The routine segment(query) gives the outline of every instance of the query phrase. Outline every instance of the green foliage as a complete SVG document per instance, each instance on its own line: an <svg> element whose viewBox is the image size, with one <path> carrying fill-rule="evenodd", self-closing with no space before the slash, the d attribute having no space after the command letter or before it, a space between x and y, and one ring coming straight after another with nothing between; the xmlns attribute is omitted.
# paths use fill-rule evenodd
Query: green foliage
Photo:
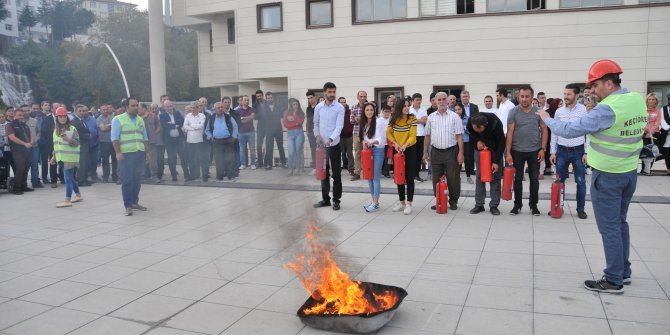
<svg viewBox="0 0 670 335"><path fill-rule="evenodd" d="M20 29L27 27L30 35L30 29L35 26L38 22L37 15L27 3L22 9L19 15L18 21Z"/></svg>
<svg viewBox="0 0 670 335"><path fill-rule="evenodd" d="M2 1L0 1L0 21L1 21L5 19L9 16L9 12L5 7L5 3Z"/></svg>
<svg viewBox="0 0 670 335"><path fill-rule="evenodd" d="M54 2L51 15L53 19L51 23L53 40L61 41L78 33L85 33L87 29L91 27L95 21L95 16L91 11L78 7L76 2L71 0Z"/></svg>

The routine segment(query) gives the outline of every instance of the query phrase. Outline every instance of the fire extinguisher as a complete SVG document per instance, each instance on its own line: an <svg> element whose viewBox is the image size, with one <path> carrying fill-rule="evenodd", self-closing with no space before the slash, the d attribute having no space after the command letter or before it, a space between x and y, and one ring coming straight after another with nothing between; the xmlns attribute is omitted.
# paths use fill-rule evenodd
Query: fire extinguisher
<svg viewBox="0 0 670 335"><path fill-rule="evenodd" d="M326 166L327 160L326 149L322 146L321 145L317 147L316 152L316 162L315 171L316 169L315 175L316 179L321 181L326 179Z"/></svg>
<svg viewBox="0 0 670 335"><path fill-rule="evenodd" d="M484 183L490 183L492 180L492 155L491 151L486 148L480 151L480 164L479 168L480 174L480 181Z"/></svg>
<svg viewBox="0 0 670 335"><path fill-rule="evenodd" d="M551 205L550 216L557 219L562 217L563 213L564 201L564 184L560 180L560 176L557 174L555 181L551 184Z"/></svg>
<svg viewBox="0 0 670 335"><path fill-rule="evenodd" d="M445 176L442 176L441 180L437 183L436 188L436 214L446 214L448 205L448 187Z"/></svg>
<svg viewBox="0 0 670 335"><path fill-rule="evenodd" d="M394 156L394 181L396 185L402 185L406 184L405 157L404 152L397 152Z"/></svg>
<svg viewBox="0 0 670 335"><path fill-rule="evenodd" d="M373 161L372 151L368 144L364 143L364 148L361 152L362 170L362 178L366 180L373 180L374 176L374 172L373 168L374 164Z"/></svg>
<svg viewBox="0 0 670 335"><path fill-rule="evenodd" d="M514 183L515 168L511 166L505 166L503 174L502 195L501 194L502 199L507 201L512 200L513 183Z"/></svg>

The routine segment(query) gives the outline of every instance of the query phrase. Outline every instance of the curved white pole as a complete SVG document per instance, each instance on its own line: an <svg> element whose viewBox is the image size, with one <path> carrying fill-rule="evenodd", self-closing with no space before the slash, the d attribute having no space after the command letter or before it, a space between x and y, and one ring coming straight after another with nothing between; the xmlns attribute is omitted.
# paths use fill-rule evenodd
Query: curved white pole
<svg viewBox="0 0 670 335"><path fill-rule="evenodd" d="M111 48L108 44L109 43L104 43L107 48L112 55L119 69L122 76L126 91L127 95L126 97L130 97L129 89L125 75L121 65L117 57Z"/></svg>

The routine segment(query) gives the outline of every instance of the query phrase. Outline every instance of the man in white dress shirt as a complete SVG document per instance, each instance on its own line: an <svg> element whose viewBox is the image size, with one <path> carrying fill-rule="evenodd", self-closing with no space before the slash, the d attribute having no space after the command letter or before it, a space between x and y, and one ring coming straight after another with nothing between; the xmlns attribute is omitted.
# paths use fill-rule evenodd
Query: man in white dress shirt
<svg viewBox="0 0 670 335"><path fill-rule="evenodd" d="M504 88L500 88L496 90L497 101L499 103L497 115L501 121L505 124L504 129L505 134L507 134L507 122L509 113L515 106L515 104L511 102L508 98L508 91Z"/></svg>

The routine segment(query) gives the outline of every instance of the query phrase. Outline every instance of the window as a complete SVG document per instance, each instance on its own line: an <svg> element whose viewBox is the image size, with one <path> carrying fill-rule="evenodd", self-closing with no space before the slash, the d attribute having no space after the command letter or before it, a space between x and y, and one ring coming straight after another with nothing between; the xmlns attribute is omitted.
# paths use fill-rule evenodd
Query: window
<svg viewBox="0 0 670 335"><path fill-rule="evenodd" d="M332 27L333 25L333 0L306 0L306 12L307 28Z"/></svg>
<svg viewBox="0 0 670 335"><path fill-rule="evenodd" d="M108 4L108 12L114 12L115 7L114 6L113 4Z"/></svg>
<svg viewBox="0 0 670 335"><path fill-rule="evenodd" d="M228 40L228 44L235 44L235 19L234 17L232 18L228 18L227 21L227 28Z"/></svg>
<svg viewBox="0 0 670 335"><path fill-rule="evenodd" d="M667 95L670 91L670 82L648 82L647 93L655 92L659 99L659 107L664 106L669 104L667 97Z"/></svg>
<svg viewBox="0 0 670 335"><path fill-rule="evenodd" d="M622 5L624 0L560 0L560 8L575 8L596 7L600 7L614 5ZM640 0L641 4L644 0Z"/></svg>
<svg viewBox="0 0 670 335"><path fill-rule="evenodd" d="M277 3L257 4L257 26L258 32L264 32L281 31L283 30L282 19L282 2L275 2Z"/></svg>
<svg viewBox="0 0 670 335"><path fill-rule="evenodd" d="M383 88L375 88L375 100L381 112L382 108L387 105L387 98L391 95L395 95L397 99L397 102L401 100L404 96L404 87L387 87Z"/></svg>
<svg viewBox="0 0 670 335"><path fill-rule="evenodd" d="M531 10L546 9L545 0L487 0L487 12L507 12L522 11Z"/></svg>
<svg viewBox="0 0 670 335"><path fill-rule="evenodd" d="M420 16L439 16L459 14L474 13L474 0L420 0L419 4L420 8Z"/></svg>
<svg viewBox="0 0 670 335"><path fill-rule="evenodd" d="M213 32L211 28L209 30L209 48L210 52L213 52Z"/></svg>
<svg viewBox="0 0 670 335"><path fill-rule="evenodd" d="M460 95L463 90L464 90L464 86L462 85L435 85L437 86L433 86L433 92L444 92L449 95L455 95L457 99L457 102L460 102Z"/></svg>
<svg viewBox="0 0 670 335"><path fill-rule="evenodd" d="M407 9L406 0L352 0L354 4L355 18L356 21L366 21L389 20L399 18L407 18Z"/></svg>
<svg viewBox="0 0 670 335"><path fill-rule="evenodd" d="M655 3L666 2L670 2L670 0L639 0L639 3Z"/></svg>
<svg viewBox="0 0 670 335"><path fill-rule="evenodd" d="M94 1L90 1L90 8L95 8L97 7L97 3Z"/></svg>
<svg viewBox="0 0 670 335"><path fill-rule="evenodd" d="M10 24L5 24L5 30L10 31L12 31L13 30L13 26Z"/></svg>
<svg viewBox="0 0 670 335"><path fill-rule="evenodd" d="M529 84L506 84L500 85L501 84L497 85L497 89L504 88L507 90L508 94L508 99L513 101L513 102L517 101L516 97L518 93L520 88L524 86L529 86L533 87ZM535 91L536 94L539 91Z"/></svg>

